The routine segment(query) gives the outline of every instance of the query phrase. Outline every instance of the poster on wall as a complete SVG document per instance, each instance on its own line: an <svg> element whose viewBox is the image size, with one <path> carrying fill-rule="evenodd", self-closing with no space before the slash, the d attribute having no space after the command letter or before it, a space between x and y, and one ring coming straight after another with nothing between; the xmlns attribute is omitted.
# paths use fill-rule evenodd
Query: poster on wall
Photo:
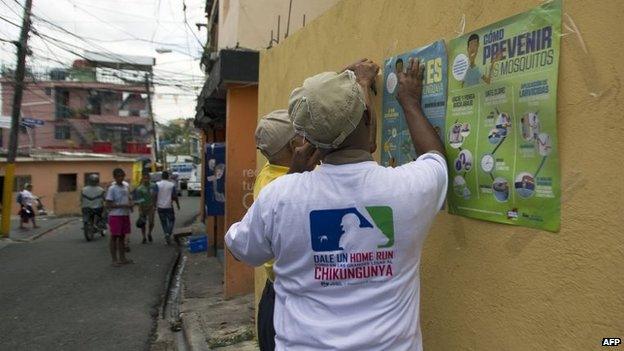
<svg viewBox="0 0 624 351"><path fill-rule="evenodd" d="M560 180L557 141L556 103L561 24L561 0L555 0L528 11L466 34L449 42L449 78L445 144L450 172L448 202L450 213L485 220L558 232L560 225Z"/></svg>
<svg viewBox="0 0 624 351"><path fill-rule="evenodd" d="M425 65L422 100L421 105L425 115L437 131L441 138L444 138L446 103L447 71L447 57L445 45L442 39L429 45L386 59L384 63L384 78L382 108L382 140L381 161L384 166L397 166L415 160L418 156L415 151L408 131L403 111L396 99L398 84L397 73L406 70L410 58L417 58Z"/></svg>
<svg viewBox="0 0 624 351"><path fill-rule="evenodd" d="M204 189L205 209L206 216L220 216L224 215L225 196L225 143L212 143L205 146L205 166L204 173L206 176Z"/></svg>

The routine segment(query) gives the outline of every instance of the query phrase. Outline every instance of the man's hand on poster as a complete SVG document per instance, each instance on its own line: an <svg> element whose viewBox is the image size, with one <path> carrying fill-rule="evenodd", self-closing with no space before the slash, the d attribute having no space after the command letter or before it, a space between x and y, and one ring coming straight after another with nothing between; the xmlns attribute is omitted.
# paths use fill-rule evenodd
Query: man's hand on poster
<svg viewBox="0 0 624 351"><path fill-rule="evenodd" d="M288 173L300 173L308 171L311 171L318 165L321 158L325 154L320 150L313 146L310 142L306 140L302 146L295 148L291 162L290 168Z"/></svg>
<svg viewBox="0 0 624 351"><path fill-rule="evenodd" d="M379 73L380 67L374 61L364 58L363 58L347 66L343 71L350 70L354 72L358 83L363 89L365 93L365 102L367 110L367 114L366 118L368 119L367 126L368 124L371 131L370 137L371 141L370 152L373 153L377 149L376 142L376 114L373 105L373 97L367 92L372 91L376 96L375 79Z"/></svg>
<svg viewBox="0 0 624 351"><path fill-rule="evenodd" d="M352 64L348 66L343 70L350 70L354 72L357 80L360 85L365 88L372 88L375 84L375 80L379 72L380 68L376 63L369 59L363 58Z"/></svg>
<svg viewBox="0 0 624 351"><path fill-rule="evenodd" d="M424 65L421 64L417 58L410 58L406 72L399 72L397 76L398 80L397 100L404 109L404 110L409 106L417 106L420 110L421 101L424 69Z"/></svg>

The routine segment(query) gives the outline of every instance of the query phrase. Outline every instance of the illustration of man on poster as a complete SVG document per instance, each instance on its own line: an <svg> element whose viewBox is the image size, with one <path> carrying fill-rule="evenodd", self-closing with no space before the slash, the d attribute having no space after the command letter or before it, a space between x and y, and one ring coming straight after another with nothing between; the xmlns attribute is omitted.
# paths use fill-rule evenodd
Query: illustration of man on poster
<svg viewBox="0 0 624 351"><path fill-rule="evenodd" d="M481 72L481 69L476 64L476 59L479 49L480 38L478 34L474 33L469 36L467 43L467 51L469 59L469 68L467 69L465 77L462 83L462 88L478 85L483 80L486 84L490 84L493 70L494 63L502 59L502 52L498 52L491 60L490 67L487 76Z"/></svg>

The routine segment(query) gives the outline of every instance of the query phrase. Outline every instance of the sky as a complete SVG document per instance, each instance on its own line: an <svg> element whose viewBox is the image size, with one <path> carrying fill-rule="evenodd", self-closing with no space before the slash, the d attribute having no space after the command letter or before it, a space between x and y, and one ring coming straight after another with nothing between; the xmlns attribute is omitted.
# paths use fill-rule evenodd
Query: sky
<svg viewBox="0 0 624 351"><path fill-rule="evenodd" d="M32 53L27 59L27 65L40 68L66 67L80 57L67 51L82 55L85 50L115 54L150 56L155 58L154 79L162 85L156 85L153 106L156 121L163 122L178 118L193 118L195 113L196 97L200 91L205 77L198 63L206 40L206 28L197 29L196 23L206 23L204 10L205 0L33 0L33 29L41 35L31 34L29 38L29 47ZM21 25L24 0L0 0L0 65L16 66L15 46L3 40L18 40L20 29L5 20ZM157 53L166 49L171 52Z"/></svg>

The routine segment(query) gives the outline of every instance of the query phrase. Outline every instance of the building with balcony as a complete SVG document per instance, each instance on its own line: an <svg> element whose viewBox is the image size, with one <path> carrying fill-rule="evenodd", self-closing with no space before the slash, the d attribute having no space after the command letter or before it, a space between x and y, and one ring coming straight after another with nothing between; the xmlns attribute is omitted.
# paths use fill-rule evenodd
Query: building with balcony
<svg viewBox="0 0 624 351"><path fill-rule="evenodd" d="M149 118L147 99L149 91L148 87L142 79L129 80L114 71L101 71L102 63L94 54L92 60L75 60L71 68L37 70L31 67L26 77L22 102L22 120L19 134L18 147L21 151L36 149L67 150L79 150L106 153L150 154L151 122ZM12 70L4 68L0 74L0 115L11 116L14 87ZM0 129L0 145L4 150L8 145L8 129Z"/></svg>

